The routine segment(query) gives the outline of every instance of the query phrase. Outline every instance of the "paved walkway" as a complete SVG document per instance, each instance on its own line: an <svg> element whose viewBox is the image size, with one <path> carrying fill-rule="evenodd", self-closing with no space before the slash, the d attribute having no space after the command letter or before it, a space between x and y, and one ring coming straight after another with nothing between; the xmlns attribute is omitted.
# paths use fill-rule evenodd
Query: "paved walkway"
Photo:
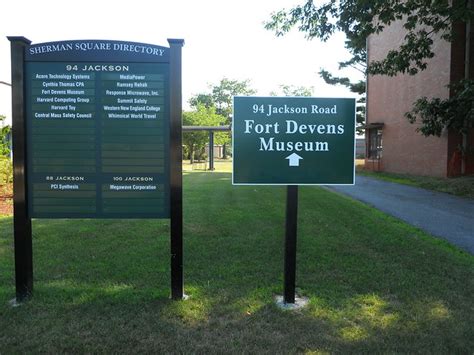
<svg viewBox="0 0 474 355"><path fill-rule="evenodd" d="M368 177L356 176L356 186L330 186L329 189L345 194L370 205L421 229L433 235L449 241L474 255L474 200L467 199L414 187L384 181Z"/></svg>

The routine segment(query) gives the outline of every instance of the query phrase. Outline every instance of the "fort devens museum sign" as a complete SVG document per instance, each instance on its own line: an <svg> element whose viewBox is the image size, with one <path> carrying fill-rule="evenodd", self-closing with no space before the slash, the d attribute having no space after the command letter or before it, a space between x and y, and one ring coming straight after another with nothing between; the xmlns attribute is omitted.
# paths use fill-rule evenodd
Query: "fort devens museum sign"
<svg viewBox="0 0 474 355"><path fill-rule="evenodd" d="M260 97L235 97L234 102L233 135L233 162L233 184L354 184L355 116L355 100L346 98Z"/></svg>

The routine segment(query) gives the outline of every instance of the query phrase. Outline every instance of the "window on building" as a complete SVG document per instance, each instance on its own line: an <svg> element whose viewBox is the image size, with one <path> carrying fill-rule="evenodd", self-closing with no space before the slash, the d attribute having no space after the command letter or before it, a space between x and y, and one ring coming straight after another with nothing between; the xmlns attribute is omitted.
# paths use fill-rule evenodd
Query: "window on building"
<svg viewBox="0 0 474 355"><path fill-rule="evenodd" d="M372 128L368 129L368 135L369 139L368 144L368 158L371 159L380 159L382 158L383 146L382 129L379 127L375 127L377 128Z"/></svg>

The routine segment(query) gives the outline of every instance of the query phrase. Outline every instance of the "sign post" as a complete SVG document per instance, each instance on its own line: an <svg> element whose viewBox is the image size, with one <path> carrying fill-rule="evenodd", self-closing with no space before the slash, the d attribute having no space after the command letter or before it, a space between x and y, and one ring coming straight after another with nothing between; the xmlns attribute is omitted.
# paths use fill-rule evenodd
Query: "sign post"
<svg viewBox="0 0 474 355"><path fill-rule="evenodd" d="M25 49L31 42L27 39L23 37L8 37L11 43L12 87L12 136L15 150L13 155L14 187L14 235L15 257L16 301L21 302L30 296L33 291L33 266L32 243L32 232L31 219L28 212L26 169L26 157L27 145L25 131L26 133L26 117L24 103L24 82L25 76L23 62L24 64Z"/></svg>
<svg viewBox="0 0 474 355"><path fill-rule="evenodd" d="M233 132L233 185L287 185L284 275L284 304L295 304L296 249L297 233L298 185L353 185L355 174L355 99L339 98L285 97L234 97Z"/></svg>
<svg viewBox="0 0 474 355"><path fill-rule="evenodd" d="M171 197L170 201L171 217L171 241L170 245L171 249L171 295L172 299L177 300L183 299L184 295L183 286L184 281L183 272L183 214L182 191L182 119L181 115L182 111L182 87L181 68L182 64L181 51L184 41L180 39L169 39L171 60L171 76L170 113L171 118L170 131L170 150L171 160L170 179Z"/></svg>
<svg viewBox="0 0 474 355"><path fill-rule="evenodd" d="M297 238L298 192L298 185L287 185L286 210L285 239L284 275L284 292L283 299L284 303L295 303L296 260Z"/></svg>
<svg viewBox="0 0 474 355"><path fill-rule="evenodd" d="M184 40L169 40L170 47L132 42L97 40L78 40L34 44L22 37L10 37L12 51L14 182L15 256L17 280L17 301L21 300L31 293L33 286L32 271L31 218L171 218L172 278L172 297L176 299L183 295L182 257L181 98L181 49Z"/></svg>
<svg viewBox="0 0 474 355"><path fill-rule="evenodd" d="M209 149L208 153L209 163L209 170L211 171L215 170L214 167L214 131L209 131Z"/></svg>

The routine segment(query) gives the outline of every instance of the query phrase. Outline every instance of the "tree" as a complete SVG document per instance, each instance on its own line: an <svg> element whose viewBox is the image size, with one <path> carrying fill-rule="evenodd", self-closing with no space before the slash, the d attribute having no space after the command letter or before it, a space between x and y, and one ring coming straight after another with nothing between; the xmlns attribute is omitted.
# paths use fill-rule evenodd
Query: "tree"
<svg viewBox="0 0 474 355"><path fill-rule="evenodd" d="M250 80L245 80L241 81L237 80L232 80L224 77L217 85L210 85L211 92L198 94L192 97L189 102L192 107L196 109L198 105L202 105L207 108L214 107L216 114L222 115L226 119L222 124L230 125L232 121L232 112L233 96L242 95L252 95L256 93L256 91L250 87ZM215 135L215 143L224 145L223 153L225 159L228 153L226 147L231 140L231 134L228 132L222 132Z"/></svg>
<svg viewBox="0 0 474 355"><path fill-rule="evenodd" d="M215 107L206 107L199 103L195 111L183 112L183 125L188 126L218 126L224 124L226 118L216 113ZM184 132L183 137L183 144L185 147L185 153L193 164L195 158L201 158L204 153L205 146L208 142L208 132L204 131L196 131L194 132ZM219 134L216 134L216 142L219 142L221 138Z"/></svg>
<svg viewBox="0 0 474 355"><path fill-rule="evenodd" d="M291 85L279 85L280 92L272 92L271 91L270 96L296 96L294 97L301 96L308 97L313 95L314 87L295 86Z"/></svg>
<svg viewBox="0 0 474 355"><path fill-rule="evenodd" d="M365 122L366 85L365 85L367 70L366 62L367 58L365 44L365 38L363 41L358 39L353 36L347 38L345 45L351 55L350 60L339 62L339 70L347 68L352 68L358 71L364 75L364 79L353 83L350 78L346 77L335 76L325 69L320 68L319 75L328 85L341 85L347 87L350 91L359 95L357 102L357 112L356 116L357 128L358 133L363 133L363 125ZM281 11L272 15L272 21L266 23L265 27L270 30L274 30L277 36L281 36L287 32L298 23L298 18L304 22L305 11L308 16L311 12L309 5L309 0L303 8L299 7L293 9L289 12ZM319 23L320 28L317 28L318 24L316 18L311 18L307 20L313 23L299 25L299 30L305 33L307 39L319 38L326 41L333 32L325 32L323 22Z"/></svg>
<svg viewBox="0 0 474 355"><path fill-rule="evenodd" d="M195 108L196 108L198 104L201 104L208 108L214 106L216 109L216 113L225 117L227 125L231 123L233 96L242 95L252 95L256 93L256 91L250 87L250 80L245 80L241 81L237 80L232 80L224 77L217 85L211 85L210 88L211 92L209 93L196 95L189 100L190 105Z"/></svg>
<svg viewBox="0 0 474 355"><path fill-rule="evenodd" d="M226 78L223 78L218 85L212 88L212 96L214 100L216 107L216 112L221 115L225 117L231 122L232 110L233 96L242 95L252 95L256 93L256 91L250 88L250 81L248 80L241 81L235 80L230 80Z"/></svg>
<svg viewBox="0 0 474 355"><path fill-rule="evenodd" d="M407 33L399 48L391 50L384 59L369 63L368 72L374 74L395 75L399 73L408 73L413 75L426 68L427 64L426 60L434 56L432 48L434 42L433 37L438 34L444 39L449 40L453 39L453 24L459 21L466 21L472 17L473 12L465 1L429 0L331 0L317 7L312 0L307 0L303 5L297 6L288 11L282 10L272 14L271 19L265 26L280 36L297 26L299 31L304 32L308 39L318 38L326 42L336 31L343 31L348 39L346 45L353 56L350 62L357 62L363 58L366 38L370 35L379 33L396 20L401 20Z"/></svg>
<svg viewBox="0 0 474 355"><path fill-rule="evenodd" d="M356 129L359 134L362 134L364 130L363 126L365 122L366 106L366 83L365 79L357 82L353 82L347 77L336 77L324 69L320 69L319 74L327 84L332 85L341 85L347 87L350 91L359 95L359 98L357 99L356 114L356 121L357 125ZM339 62L341 70L341 63Z"/></svg>
<svg viewBox="0 0 474 355"><path fill-rule="evenodd" d="M455 23L470 23L474 13L471 0L389 0L332 0L316 6L312 0L307 0L304 4L293 8L288 11L282 10L272 14L271 19L266 25L267 29L274 30L278 37L296 26L308 39L317 38L326 41L337 31L344 32L347 39L346 46L353 56L346 64L361 63L365 55L365 39L372 34L378 34L395 21L402 21L406 34L399 46L389 51L385 58L368 63L367 73L371 75L383 75L394 76L400 73L414 75L427 68L428 60L434 56L433 46L437 37L451 42L455 34ZM474 92L474 83L467 75L465 81L453 87L451 98L447 100L421 98L415 102L413 110L405 115L412 122L421 121L420 131L425 135L439 135L440 129L453 129L466 137L466 131L473 126L472 108L474 98L466 98L466 92ZM452 110L459 103L467 104L468 110ZM464 145L463 152L468 149ZM467 144L467 139L462 140Z"/></svg>
<svg viewBox="0 0 474 355"><path fill-rule="evenodd" d="M11 127L7 125L2 125L6 117L0 114L0 185L6 183L11 183L13 180L13 169L12 162L10 159L10 139Z"/></svg>
<svg viewBox="0 0 474 355"><path fill-rule="evenodd" d="M194 96L189 100L189 103L192 107L196 109L200 105L202 105L207 108L214 107L215 107L214 99L213 98L211 94L198 94Z"/></svg>

